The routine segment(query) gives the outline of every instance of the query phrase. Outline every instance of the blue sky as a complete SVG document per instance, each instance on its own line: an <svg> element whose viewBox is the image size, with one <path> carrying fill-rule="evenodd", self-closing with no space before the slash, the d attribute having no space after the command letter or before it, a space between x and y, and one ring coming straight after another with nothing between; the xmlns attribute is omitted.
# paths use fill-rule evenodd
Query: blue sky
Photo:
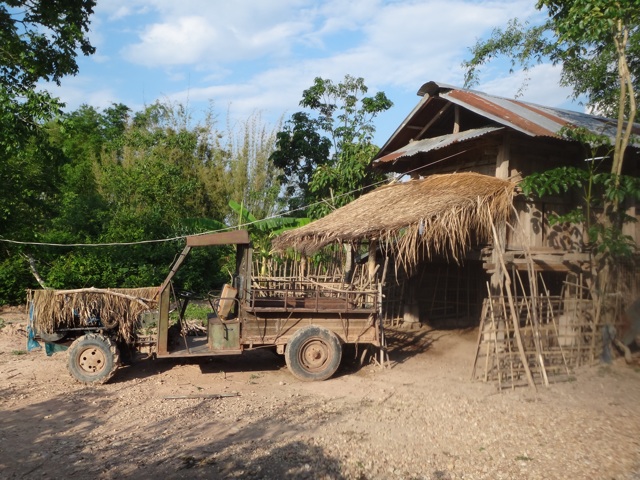
<svg viewBox="0 0 640 480"><path fill-rule="evenodd" d="M257 112L265 122L273 124L297 111L302 92L318 76L338 82L347 74L364 78L371 94L383 90L395 105L376 120L376 143L381 146L417 103L416 91L424 83L431 80L459 86L463 83L462 61L469 56L468 48L480 38L486 38L495 26L503 26L513 17L537 23L544 17L534 8L535 0L324 0L99 0L92 21L90 38L97 51L93 56L79 58L79 75L63 79L61 87L47 86L73 110L83 103L102 108L119 101L136 111L159 99L185 103L196 115L212 103L224 124L228 112L232 120L245 120ZM559 87L559 68L542 64L529 72L529 87L521 99L549 106L583 109L567 101L570 91ZM495 63L485 68L481 84L475 89L506 97L515 97L524 75L520 71L511 76L503 64Z"/></svg>

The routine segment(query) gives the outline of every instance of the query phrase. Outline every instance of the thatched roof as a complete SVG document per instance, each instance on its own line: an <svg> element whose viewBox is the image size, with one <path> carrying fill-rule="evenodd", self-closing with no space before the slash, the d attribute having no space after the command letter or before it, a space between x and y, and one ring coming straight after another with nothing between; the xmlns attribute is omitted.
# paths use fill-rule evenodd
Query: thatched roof
<svg viewBox="0 0 640 480"><path fill-rule="evenodd" d="M457 258L475 239L475 243L489 243L492 237L491 222L501 224L509 217L516 184L512 182L474 173L458 173L430 176L423 179L386 185L364 195L347 205L320 219L298 229L287 231L276 238L273 243L275 250L280 251L290 247L308 255L333 242L350 242L364 240L378 240L382 245L393 249L398 256L411 263L416 261L420 249L424 249L427 255L438 253Z"/></svg>

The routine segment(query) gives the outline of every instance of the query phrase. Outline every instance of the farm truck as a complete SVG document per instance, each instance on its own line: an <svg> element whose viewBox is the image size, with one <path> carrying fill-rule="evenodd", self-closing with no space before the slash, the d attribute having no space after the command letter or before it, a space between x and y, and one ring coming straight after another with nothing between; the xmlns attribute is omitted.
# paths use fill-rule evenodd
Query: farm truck
<svg viewBox="0 0 640 480"><path fill-rule="evenodd" d="M36 291L30 296L33 328L44 341L68 344L68 370L79 381L85 383L104 383L112 377L120 362L118 345L129 347L144 348L158 358L174 358L237 355L255 348L271 347L284 356L288 369L298 379L308 381L328 379L335 373L341 361L344 344L381 345L381 329L379 312L381 292L374 284L365 289L357 289L337 283L295 277L263 278L252 276L252 248L247 230L237 230L221 233L188 236L183 250L171 267L168 275L160 287L149 290L154 298L142 299L133 292L124 293L118 290L82 289L78 291L48 291L48 295L58 296L58 304L84 305L85 316L78 314L78 309L71 310L73 319L67 318L63 321L43 318L45 309L38 307L38 293L47 291ZM175 292L173 279L193 248L201 248L216 245L234 245L236 253L235 270L229 284L224 285L220 295L207 297L212 310L201 335L186 335L185 312L191 296ZM104 299L113 295L129 301L136 306L154 304L152 316L157 327L152 335L144 336L125 334L130 339L123 342L123 331L130 331L132 322L139 328L139 319L107 318L114 308L102 308ZM178 312L178 322L173 324L169 313L173 306ZM93 298L89 308L83 295Z"/></svg>

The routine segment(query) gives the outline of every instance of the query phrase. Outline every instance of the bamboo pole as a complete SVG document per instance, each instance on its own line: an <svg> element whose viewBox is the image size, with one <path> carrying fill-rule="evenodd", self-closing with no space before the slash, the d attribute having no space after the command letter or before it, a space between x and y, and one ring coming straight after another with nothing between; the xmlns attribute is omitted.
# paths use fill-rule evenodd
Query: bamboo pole
<svg viewBox="0 0 640 480"><path fill-rule="evenodd" d="M497 251L497 256L504 278L504 286L507 294L509 305L511 311L514 328L514 335L516 339L521 359L529 385L537 392L537 388L533 379L524 350L519 325L519 321L516 316L516 312L511 291L511 280L505 265L502 246L498 237L495 226L491 217L491 213L489 213L490 221L495 244L495 248Z"/></svg>
<svg viewBox="0 0 640 480"><path fill-rule="evenodd" d="M540 274L540 278L543 287L545 291L546 297L549 305L550 313L551 320L556 334L556 338L558 339L558 344L566 371L567 375L570 375L570 373L566 357L563 348L559 339L559 331L555 321L554 313L549 294L549 289L548 291L545 281Z"/></svg>
<svg viewBox="0 0 640 480"><path fill-rule="evenodd" d="M479 331L476 346L476 353L472 368L471 380L475 380L476 369L478 358L480 354L480 350L483 336L483 332L485 321L485 317L487 313L488 306L487 302L484 302L483 305L480 320Z"/></svg>

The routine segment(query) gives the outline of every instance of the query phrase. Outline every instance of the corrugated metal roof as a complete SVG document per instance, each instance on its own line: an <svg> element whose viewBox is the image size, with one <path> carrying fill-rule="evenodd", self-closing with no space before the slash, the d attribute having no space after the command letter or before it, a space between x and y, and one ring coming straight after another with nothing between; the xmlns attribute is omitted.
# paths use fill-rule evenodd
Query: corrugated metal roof
<svg viewBox="0 0 640 480"><path fill-rule="evenodd" d="M447 86L440 93L440 97L448 100L496 122L514 129L531 136L556 136L563 127L570 125L585 128L595 133L608 136L614 142L617 124L616 120L591 115L584 113L542 106L516 100L499 97L469 90L451 89ZM640 134L640 124L634 124L633 130L636 135ZM634 146L640 146L637 140Z"/></svg>
<svg viewBox="0 0 640 480"><path fill-rule="evenodd" d="M418 104L380 150L377 162L400 152L408 151L408 147L397 148L414 135L413 130L425 120L420 117L431 102L445 100L503 126L533 137L542 136L559 138L558 134L563 127L571 125L585 128L594 133L606 135L614 142L617 124L616 120L573 111L543 106L517 100L500 97L472 90L468 90L432 81L424 84L418 91L418 95L422 96ZM634 122L633 129L634 138L630 139L630 145L640 149L640 124ZM428 143L435 139L427 139ZM444 144L433 148L441 148ZM461 139L453 138L454 142ZM393 148L394 152L388 152Z"/></svg>
<svg viewBox="0 0 640 480"><path fill-rule="evenodd" d="M431 138L411 142L404 147L375 160L374 163L383 163L390 162L401 157L411 156L423 152L427 152L440 149L454 144L482 136L503 129L503 127L486 127L484 128L467 130L462 132Z"/></svg>

